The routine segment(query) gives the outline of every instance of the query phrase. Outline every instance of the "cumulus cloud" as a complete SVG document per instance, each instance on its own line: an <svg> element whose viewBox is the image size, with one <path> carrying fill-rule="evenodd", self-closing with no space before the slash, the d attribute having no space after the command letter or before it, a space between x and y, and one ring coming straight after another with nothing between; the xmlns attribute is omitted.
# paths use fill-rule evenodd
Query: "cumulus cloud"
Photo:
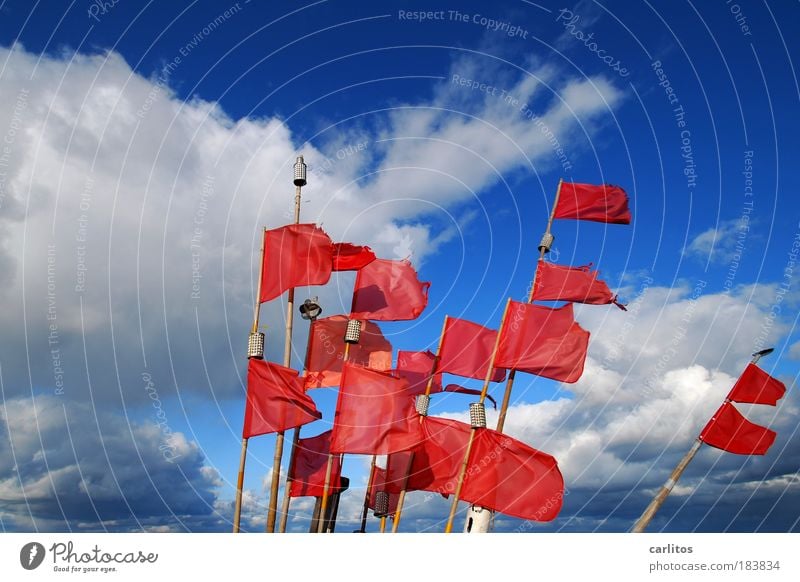
<svg viewBox="0 0 800 582"><path fill-rule="evenodd" d="M689 243L684 251L686 255L704 261L712 262L718 264L734 263L738 266L746 249L754 243L759 237L751 232L751 222L749 214L744 214L738 219L723 221L714 227L708 229L695 236Z"/></svg>
<svg viewBox="0 0 800 582"><path fill-rule="evenodd" d="M546 65L534 63L525 71L467 57L453 61L451 75L414 103L403 103L352 126L330 125L304 144L279 117L231 119L218 104L193 97L183 102L170 91L168 74L147 78L133 71L118 53L34 55L17 45L0 49L3 64L0 97L10 105L0 113L0 128L13 127L14 133L4 168L0 209L0 261L9 277L1 292L7 308L0 315L2 330L25 330L24 342L17 336L2 357L8 386L17 390L32 376L34 385L52 387L60 372L67 397L86 398L89 380L97 387L94 398L110 398L129 393L143 372L150 373L164 396L190 390L212 398L242 394L240 377L252 305L261 226L274 227L289 222L293 188L289 181L296 153L303 152L311 168L301 219L318 222L336 239L371 244L383 257L411 257L417 264L461 233L476 211L469 207L483 189L517 170L558 165L552 139L571 142L570 156L589 146L589 138L623 93L603 77L571 79ZM492 82L527 106L523 111L500 98L451 82L454 75ZM348 305L352 279L345 275L323 290L313 290L331 307ZM284 308L277 302L264 308L263 326L280 329ZM280 360L280 341L267 341L268 354ZM138 389L127 406L142 402Z"/></svg>
<svg viewBox="0 0 800 582"><path fill-rule="evenodd" d="M221 521L216 508L216 491L222 483L217 471L207 465L198 445L179 433L166 432L157 424L132 422L121 416L97 410L91 405L65 401L52 396L42 395L33 398L7 399L0 408L0 431L7 436L10 446L0 448L0 517L6 529L60 530L143 529L156 526L185 531L204 521Z"/></svg>

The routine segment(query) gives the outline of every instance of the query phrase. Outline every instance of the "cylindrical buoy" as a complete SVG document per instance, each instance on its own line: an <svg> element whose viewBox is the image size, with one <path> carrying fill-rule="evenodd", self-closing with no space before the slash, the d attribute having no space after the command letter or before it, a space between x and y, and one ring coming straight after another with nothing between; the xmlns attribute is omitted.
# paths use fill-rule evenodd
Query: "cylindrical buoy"
<svg viewBox="0 0 800 582"><path fill-rule="evenodd" d="M307 166L304 162L303 156L298 156L295 163L294 168L294 177L293 182L295 186L301 187L307 185Z"/></svg>
<svg viewBox="0 0 800 582"><path fill-rule="evenodd" d="M482 402L475 402L470 404L469 410L470 420L472 428L485 428L487 425L485 407Z"/></svg>
<svg viewBox="0 0 800 582"><path fill-rule="evenodd" d="M416 399L415 406L417 412L422 416L427 416L430 402L430 396L426 394L419 394Z"/></svg>
<svg viewBox="0 0 800 582"><path fill-rule="evenodd" d="M361 326L361 322L358 320L352 319L348 321L344 338L345 343L355 344L359 343L360 338Z"/></svg>
<svg viewBox="0 0 800 582"><path fill-rule="evenodd" d="M472 505L468 510L464 529L464 533L487 533L490 531L492 512L488 509L478 506Z"/></svg>
<svg viewBox="0 0 800 582"><path fill-rule="evenodd" d="M248 358L264 359L264 344L265 338L264 333L258 332L252 332L249 337L248 344Z"/></svg>

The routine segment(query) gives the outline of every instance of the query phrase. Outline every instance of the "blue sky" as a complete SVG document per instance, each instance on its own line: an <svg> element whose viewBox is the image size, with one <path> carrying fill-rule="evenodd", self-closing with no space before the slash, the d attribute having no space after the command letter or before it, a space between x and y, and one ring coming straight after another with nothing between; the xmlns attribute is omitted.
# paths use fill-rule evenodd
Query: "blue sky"
<svg viewBox="0 0 800 582"><path fill-rule="evenodd" d="M791 386L798 372L796 239L800 231L798 190L797 43L786 23L797 21L797 6L750 3L443 3L388 2L372 7L333 1L265 7L255 2L136 3L123 1L61 3L0 2L0 94L7 105L0 118L5 147L0 155L0 262L7 274L0 368L6 445L0 449L0 524L5 529L228 530L238 460L246 348L261 227L287 223L292 202L291 165L302 152L310 168L301 217L320 223L335 239L368 244L387 259L411 255L423 280L432 281L429 307L419 320L384 325L396 349L434 348L445 313L497 327L506 297L523 300L558 179L620 185L630 194L634 221L629 227L557 220L553 258L561 264L595 264L632 310L587 306L576 317L592 334L586 376L571 388L533 377L518 378L507 426L509 433L559 458L570 491L561 518L534 531L626 531L758 347L777 347L763 366ZM778 430L779 440L765 459L748 459L704 450L653 525L665 531L797 531L798 468L797 399L792 388L778 411L753 410L746 413ZM272 465L272 437L252 439L247 474L246 524L253 531L264 527L265 476ZM447 507L416 494L403 529L439 532ZM340 274L325 288L297 291L300 299L318 293L327 316L348 308L353 276ZM358 513L368 459L351 456L344 467L354 487L343 503L343 532ZM277 301L262 310L268 358L281 358L283 305ZM433 413L459 416L469 399L449 394L435 399ZM294 364L300 367L307 326L297 321ZM309 502L299 502L290 526L302 532ZM334 394L313 392L329 420ZM199 265L200 297L191 297L192 265ZM498 520L499 529L520 529L516 520ZM327 427L323 420L303 431L313 435Z"/></svg>

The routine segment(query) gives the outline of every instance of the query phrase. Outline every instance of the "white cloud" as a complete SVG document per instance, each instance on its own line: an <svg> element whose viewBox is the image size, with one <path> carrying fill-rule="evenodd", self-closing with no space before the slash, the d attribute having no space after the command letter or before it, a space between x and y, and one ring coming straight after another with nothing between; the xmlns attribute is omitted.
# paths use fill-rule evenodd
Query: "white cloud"
<svg viewBox="0 0 800 582"><path fill-rule="evenodd" d="M90 405L64 401L52 396L38 396L34 399L28 398L6 399L0 408L0 429L8 436L9 446L0 451L0 495L6 527L50 531L67 529L140 529L156 525L184 531L192 528L186 521L207 520L223 521L215 509L217 489L222 485L217 471L206 465L204 456L196 443L188 441L182 433L167 433L155 424L129 422L122 416L96 410Z"/></svg>
<svg viewBox="0 0 800 582"><path fill-rule="evenodd" d="M729 263L735 264L736 270L746 250L751 247L756 237L751 232L751 222L749 214L744 214L740 218L721 222L716 226L708 229L697 235L690 241L685 250L685 254L703 261L709 261L719 264Z"/></svg>
<svg viewBox="0 0 800 582"><path fill-rule="evenodd" d="M2 360L9 386L24 387L31 373L35 386L54 385L53 361L36 356L59 348L67 396L86 397L90 378L97 397L134 392L130 405L139 402L138 376L148 370L164 397L186 389L224 395L239 394L242 388L233 381L241 370L255 284L259 228L288 223L293 191L289 180L296 153L301 151L312 168L301 219L321 222L334 238L371 244L384 257L411 253L417 263L462 232L458 215L471 216L462 206L475 200L482 190L513 170L557 164L550 141L516 108L499 99L445 81L429 96L368 119L357 127L330 126L315 143L300 144L289 126L277 117L232 119L215 103L195 98L183 103L167 87L134 73L118 53L35 55L18 46L0 49L1 74L0 97L7 105L23 101L22 108L6 107L0 114L0 128L15 127L0 204L0 264L7 266L0 326L16 334ZM547 65L512 73L468 58L452 64L452 71L495 82L529 105L554 135L573 144L572 154L585 147L596 125L621 98L621 92L604 78L568 79ZM349 305L350 278L319 291L325 306ZM264 309L263 324L274 331L282 328L283 307L275 302ZM269 331L268 352L279 360L282 341Z"/></svg>

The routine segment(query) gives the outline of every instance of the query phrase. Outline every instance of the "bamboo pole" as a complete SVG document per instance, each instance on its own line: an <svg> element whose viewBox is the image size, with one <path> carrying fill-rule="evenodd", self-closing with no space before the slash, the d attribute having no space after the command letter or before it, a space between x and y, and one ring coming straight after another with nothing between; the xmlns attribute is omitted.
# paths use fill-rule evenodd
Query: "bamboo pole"
<svg viewBox="0 0 800 582"><path fill-rule="evenodd" d="M279 533L285 533L287 525L289 508L291 499L290 494L291 485L294 477L291 473L291 470L287 470L287 475L284 487L284 495L280 513L279 528ZM303 376L307 374L309 359L309 355L312 343L313 325L318 317L311 317L304 361ZM300 431L301 427L296 427L293 432L292 444L290 452L289 467L291 469L295 459L300 436Z"/></svg>
<svg viewBox="0 0 800 582"><path fill-rule="evenodd" d="M309 533L317 533L318 528L319 524L320 511L321 501L321 497L315 497L315 505L313 510L310 524Z"/></svg>
<svg viewBox="0 0 800 582"><path fill-rule="evenodd" d="M324 518L328 502L329 492L333 461L333 454L329 453L322 496L321 501L321 512L322 518L318 529L318 533L323 533L325 520ZM344 374L344 367L348 361L351 343L345 342L345 348L343 358L343 370L342 374Z"/></svg>
<svg viewBox="0 0 800 582"><path fill-rule="evenodd" d="M233 533L240 533L240 524L242 501L242 494L244 478L244 471L248 442L248 438L243 438L242 441L240 461L237 482L237 492L235 501L235 505L233 527Z"/></svg>
<svg viewBox="0 0 800 582"><path fill-rule="evenodd" d="M688 465L693 459L699 450L703 442L698 435L690 449L678 463L668 479L664 484L632 528L632 533L643 533L672 490ZM771 348L754 353L751 363L755 364L764 356L774 351ZM731 388L722 405L731 402L730 396L733 389Z"/></svg>
<svg viewBox="0 0 800 582"><path fill-rule="evenodd" d="M399 495L398 504L393 518L392 533L397 533L398 530L407 489L408 482L414 459L414 452L412 451L409 456L402 487ZM387 473L388 471L388 460L387 462Z"/></svg>
<svg viewBox="0 0 800 582"><path fill-rule="evenodd" d="M510 397L516 373L516 370L512 368L509 373L503 398L499 414L496 430L501 433L503 430L508 408L510 403ZM533 303L539 263L544 260L548 248L542 244L539 249L540 254L537 263L527 301L529 303ZM559 180L555 198L548 220L544 237L547 237L551 234L552 225L554 218L554 214L560 197L563 180ZM498 334L503 330L499 329Z"/></svg>
<svg viewBox="0 0 800 582"><path fill-rule="evenodd" d="M477 427L473 427L470 434L465 453L459 473L457 484L445 529L445 533L451 533L456 512L467 469ZM481 405L485 401L494 368L494 364L498 349L501 336L500 330L502 330L504 324L509 310L511 299L508 299L502 316L491 358L487 370L486 375L480 397L479 402Z"/></svg>
<svg viewBox="0 0 800 582"><path fill-rule="evenodd" d="M380 519L380 533L385 533L386 529L386 524L387 516L383 515Z"/></svg>
<svg viewBox="0 0 800 582"><path fill-rule="evenodd" d="M241 513L246 455L248 443L248 437L243 437L242 442L239 468L237 480L237 486L234 511L234 516L233 533L239 533L240 529ZM254 304L253 321L251 328L251 334L258 332L260 309L261 302L260 301L262 282L265 247L264 242L266 228L262 228L261 249L258 275L256 293Z"/></svg>
<svg viewBox="0 0 800 582"><path fill-rule="evenodd" d="M284 444L284 431L280 431L276 436L269 504L266 527L266 531L272 533L275 529L278 496L280 481L280 473ZM288 368L291 363L292 337L293 325L295 291L293 287L288 291L286 320L286 327L284 351L283 365ZM294 205L294 224L299 224L300 218L301 194L302 186L296 184L296 191Z"/></svg>
<svg viewBox="0 0 800 582"><path fill-rule="evenodd" d="M424 395L429 398L431 392L437 368L439 364L445 331L449 320L449 315L445 315L445 316L440 334L439 341L432 368L429 378L428 378ZM422 417L420 417L420 421L422 421Z"/></svg>
<svg viewBox="0 0 800 582"><path fill-rule="evenodd" d="M325 520L324 516L327 508L327 504L329 495L330 481L332 473L333 460L334 458L333 454L329 453L326 468L325 478L323 490L323 494L321 498L320 514L321 516L318 526L317 533L323 533L324 529Z"/></svg>
<svg viewBox="0 0 800 582"><path fill-rule="evenodd" d="M284 485L284 496L281 506L278 531L285 534L287 525L289 508L291 500L290 493L291 486L294 479L291 469L296 453L300 436L300 427L296 427L293 432L289 463L289 467Z"/></svg>
<svg viewBox="0 0 800 582"><path fill-rule="evenodd" d="M680 477L688 465L695 456L702 445L702 441L697 437L690 449L684 456L672 472L669 478L664 484L634 526L632 530L633 533L640 533L644 531L654 516L671 492Z"/></svg>
<svg viewBox="0 0 800 582"><path fill-rule="evenodd" d="M261 248L256 294L254 304L253 323L251 329L251 333L256 333L258 330L261 303L260 299L261 295L265 249L265 243L266 227L262 227Z"/></svg>
<svg viewBox="0 0 800 582"><path fill-rule="evenodd" d="M366 533L366 525L368 514L370 493L373 483L376 464L376 455L372 456L369 476L366 490L362 512L360 533Z"/></svg>

